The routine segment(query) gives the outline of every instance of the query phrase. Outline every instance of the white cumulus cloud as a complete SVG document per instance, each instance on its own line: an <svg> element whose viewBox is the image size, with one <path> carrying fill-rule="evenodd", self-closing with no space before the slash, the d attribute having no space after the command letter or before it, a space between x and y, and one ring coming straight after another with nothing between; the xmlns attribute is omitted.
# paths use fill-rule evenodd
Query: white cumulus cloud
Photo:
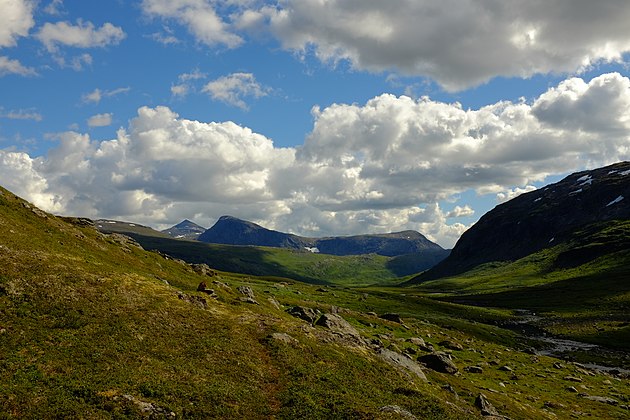
<svg viewBox="0 0 630 420"><path fill-rule="evenodd" d="M207 83L201 91L208 94L213 99L244 109L248 108L245 98L251 97L256 98L267 96L270 89L258 83L252 73L234 73L222 77Z"/></svg>
<svg viewBox="0 0 630 420"><path fill-rule="evenodd" d="M5 56L0 56L0 77L9 74L16 74L24 76L34 76L38 73L32 68L23 66L18 60L11 59Z"/></svg>
<svg viewBox="0 0 630 420"><path fill-rule="evenodd" d="M624 53L630 52L627 23L630 19L630 3L616 0L606 0L595 2L567 0L544 1L446 0L440 1L416 0L367 1L363 0L285 0L274 7L250 8L241 12L237 21L241 27L252 31L267 28L277 37L285 48L303 53L313 53L324 62L349 61L355 68L377 72L393 71L409 75L429 77L450 91L463 89L483 83L497 76L526 77L542 73L575 72L602 62L622 62Z"/></svg>
<svg viewBox="0 0 630 420"><path fill-rule="evenodd" d="M27 36L30 29L34 26L33 11L35 5L35 1L25 0L0 0L0 47L4 47L15 46L19 37Z"/></svg>
<svg viewBox="0 0 630 420"><path fill-rule="evenodd" d="M500 202L533 189L533 184L547 177L630 159L630 108L614 109L579 122L565 123L575 110L630 100L629 79L613 72L587 81L570 79L552 88L530 103L501 102L469 111L456 104L384 94L361 104L337 104L313 109L314 126L301 147L278 149L268 137L231 122L202 122L185 119L166 107L142 107L135 118L111 140L93 140L87 135L74 132L59 134L58 145L42 157L33 158L25 154L0 153L0 174L6 179L33 178L33 187L26 188L15 183L9 186L45 208L65 214L126 219L144 224L172 224L193 216L208 226L223 214L231 214L280 230L315 236L416 229L446 247L452 246L467 226L456 222L456 218L474 215L474 205L455 199L464 191L474 190L481 194L495 194ZM443 210L439 203L446 200L454 205L452 211Z"/></svg>
<svg viewBox="0 0 630 420"><path fill-rule="evenodd" d="M108 22L98 28L91 22L86 22L79 20L76 25L64 21L55 23L47 22L41 27L36 36L46 47L49 52L57 52L59 45L81 48L105 47L109 45L116 45L122 41L126 36L125 32L119 27Z"/></svg>
<svg viewBox="0 0 630 420"><path fill-rule="evenodd" d="M217 13L215 6L216 2L207 0L143 0L141 6L144 13L148 16L174 20L185 26L192 35L200 42L209 46L223 45L229 48L234 48L242 44L243 39L232 30L229 23L224 21L221 16ZM173 35L169 35L165 37L155 37L159 39L170 39Z"/></svg>
<svg viewBox="0 0 630 420"><path fill-rule="evenodd" d="M108 126L112 124L112 114L110 113L105 113L101 114L98 114L94 115L89 118L88 117L87 123L89 127L101 127Z"/></svg>

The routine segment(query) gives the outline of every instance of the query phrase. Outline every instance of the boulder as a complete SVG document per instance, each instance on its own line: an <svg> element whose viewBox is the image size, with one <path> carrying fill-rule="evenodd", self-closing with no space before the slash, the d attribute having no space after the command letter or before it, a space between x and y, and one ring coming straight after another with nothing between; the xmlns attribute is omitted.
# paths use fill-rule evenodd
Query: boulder
<svg viewBox="0 0 630 420"><path fill-rule="evenodd" d="M379 348L377 353L381 359L393 366L400 369L408 372L414 375L418 378L424 381L428 381L427 380L426 376L421 367L416 363L407 357L394 351L387 349L383 348Z"/></svg>
<svg viewBox="0 0 630 420"><path fill-rule="evenodd" d="M297 344L298 342L296 339L285 333L273 333L268 336L268 339L286 344Z"/></svg>
<svg viewBox="0 0 630 420"><path fill-rule="evenodd" d="M465 371L471 373L476 373L480 374L483 373L483 368L478 366L469 366L465 368Z"/></svg>
<svg viewBox="0 0 630 420"><path fill-rule="evenodd" d="M246 297L242 298L241 299L241 300L247 303L256 304L256 305L260 304L256 301L254 293L250 286L238 286L237 290Z"/></svg>
<svg viewBox="0 0 630 420"><path fill-rule="evenodd" d="M438 343L441 347L443 347L447 349L460 351L463 350L463 346L460 344L454 341L450 340L445 340Z"/></svg>
<svg viewBox="0 0 630 420"><path fill-rule="evenodd" d="M395 313L386 313L381 315L380 314L379 318L394 322L401 324L403 323L403 321L399 314Z"/></svg>
<svg viewBox="0 0 630 420"><path fill-rule="evenodd" d="M319 312L311 308L299 306L293 306L286 311L293 316L308 322L313 324L319 316Z"/></svg>
<svg viewBox="0 0 630 420"><path fill-rule="evenodd" d="M420 356L417 360L423 363L429 368L435 371L444 373L455 374L459 370L447 354L442 352L436 352L426 355Z"/></svg>
<svg viewBox="0 0 630 420"><path fill-rule="evenodd" d="M412 338L408 338L407 341L417 346L422 347L426 346L424 339L417 337L410 337Z"/></svg>
<svg viewBox="0 0 630 420"><path fill-rule="evenodd" d="M330 330L335 333L339 334L343 336L349 336L355 338L360 338L360 333L342 317L336 314L324 314L317 320L315 324L326 328Z"/></svg>

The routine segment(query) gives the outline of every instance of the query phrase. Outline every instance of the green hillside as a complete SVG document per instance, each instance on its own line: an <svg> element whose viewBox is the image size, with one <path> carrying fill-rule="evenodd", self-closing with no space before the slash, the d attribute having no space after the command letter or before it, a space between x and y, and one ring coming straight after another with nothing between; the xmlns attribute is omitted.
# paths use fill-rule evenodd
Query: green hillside
<svg viewBox="0 0 630 420"><path fill-rule="evenodd" d="M340 418L377 419L406 418L441 419L483 418L476 401L482 393L499 414L515 419L571 418L577 411L595 418L619 418L626 415L630 385L620 377L524 352L531 344L498 325L513 319L512 311L487 309L429 299L421 293L374 287L363 289L312 285L294 281L210 272L210 276L197 274L190 265L143 250L123 236L101 234L82 219L61 220L38 210L4 190L0 190L0 418L250 418ZM430 347L450 353L458 373L444 373L418 365L418 358L430 354ZM308 322L287 313L295 304L312 311L317 322ZM398 312L404 323L380 318L385 313ZM204 280L214 292L197 292L197 285ZM579 394L567 389L573 385L586 387ZM346 320L336 326L325 320Z"/></svg>
<svg viewBox="0 0 630 420"><path fill-rule="evenodd" d="M192 263L204 263L219 270L259 276L270 276L290 278L314 284L330 284L350 286L363 286L372 284L393 285L401 282L400 277L417 273L429 257L420 254L397 257L387 257L374 254L339 256L281 248L225 245L171 238L164 234L144 226L122 222L113 223L99 223L101 231L118 232L132 237L147 250L158 250L173 257Z"/></svg>
<svg viewBox="0 0 630 420"><path fill-rule="evenodd" d="M510 263L487 263L459 276L425 282L418 286L417 290L440 295L446 300L486 306L532 310L544 317L540 324L549 332L581 341L597 343L630 351L630 220L592 224L575 233L565 242Z"/></svg>

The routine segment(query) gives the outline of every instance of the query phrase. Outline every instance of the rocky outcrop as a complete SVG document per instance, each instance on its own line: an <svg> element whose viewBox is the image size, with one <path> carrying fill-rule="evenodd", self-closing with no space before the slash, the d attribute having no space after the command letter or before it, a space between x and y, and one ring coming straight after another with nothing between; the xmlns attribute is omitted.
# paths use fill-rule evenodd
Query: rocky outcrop
<svg viewBox="0 0 630 420"><path fill-rule="evenodd" d="M312 324L319 318L319 312L311 308L300 306L293 306L286 311L293 316L308 322Z"/></svg>

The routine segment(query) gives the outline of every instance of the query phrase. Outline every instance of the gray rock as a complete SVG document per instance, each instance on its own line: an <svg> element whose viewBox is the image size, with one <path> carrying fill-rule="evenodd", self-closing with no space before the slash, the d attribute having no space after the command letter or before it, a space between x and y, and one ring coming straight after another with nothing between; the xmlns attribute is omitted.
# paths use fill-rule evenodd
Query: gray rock
<svg viewBox="0 0 630 420"><path fill-rule="evenodd" d="M417 337L412 337L408 339L407 340L407 341L417 346L422 347L426 346L424 339Z"/></svg>
<svg viewBox="0 0 630 420"><path fill-rule="evenodd" d="M324 314L317 320L315 324L326 328L330 330L335 333L339 334L343 336L349 336L355 338L361 338L360 333L342 317L336 314Z"/></svg>
<svg viewBox="0 0 630 420"><path fill-rule="evenodd" d="M484 394L479 394L475 401L475 405L480 409L482 416L500 416L498 412L494 406L487 399Z"/></svg>
<svg viewBox="0 0 630 420"><path fill-rule="evenodd" d="M275 341L280 342L287 344L297 344L298 342L296 339L285 333L272 333L268 338Z"/></svg>
<svg viewBox="0 0 630 420"><path fill-rule="evenodd" d="M259 303L256 301L254 292L253 291L250 286L241 286L236 289L243 295L246 296L240 300L244 301L244 302L258 305Z"/></svg>
<svg viewBox="0 0 630 420"><path fill-rule="evenodd" d="M276 299L272 297L268 297L268 301L269 301L271 305L277 309L281 309L281 305L280 304Z"/></svg>
<svg viewBox="0 0 630 420"><path fill-rule="evenodd" d="M513 369L506 365L502 366L497 370L508 372L512 372L513 370Z"/></svg>
<svg viewBox="0 0 630 420"><path fill-rule="evenodd" d="M452 350L456 350L460 351L463 350L463 346L460 344L451 340L445 340L438 343L438 344L443 347Z"/></svg>
<svg viewBox="0 0 630 420"><path fill-rule="evenodd" d="M611 405L617 405L620 403L616 400L608 397L598 396L584 396L584 398L593 401L604 403Z"/></svg>
<svg viewBox="0 0 630 420"><path fill-rule="evenodd" d="M380 358L391 365L409 372L413 374L420 379L424 381L428 381L425 374L420 366L409 358L398 353L384 348L380 348L377 352Z"/></svg>
<svg viewBox="0 0 630 420"><path fill-rule="evenodd" d="M483 368L478 366L469 366L465 368L465 372L466 371L470 373L475 373L479 374L483 373Z"/></svg>
<svg viewBox="0 0 630 420"><path fill-rule="evenodd" d="M301 319L310 323L315 322L319 315L318 311L311 308L299 306L293 306L286 311L293 316Z"/></svg>
<svg viewBox="0 0 630 420"><path fill-rule="evenodd" d="M396 414L403 418L413 420L417 419L416 418L413 414L406 410L405 410L398 406L394 405L387 405L389 406L384 406L379 409L380 412L385 413L389 413Z"/></svg>
<svg viewBox="0 0 630 420"><path fill-rule="evenodd" d="M459 371L458 369L447 354L442 352L437 352L426 355L420 356L417 360L423 363L429 368L435 371L445 373L453 374Z"/></svg>

